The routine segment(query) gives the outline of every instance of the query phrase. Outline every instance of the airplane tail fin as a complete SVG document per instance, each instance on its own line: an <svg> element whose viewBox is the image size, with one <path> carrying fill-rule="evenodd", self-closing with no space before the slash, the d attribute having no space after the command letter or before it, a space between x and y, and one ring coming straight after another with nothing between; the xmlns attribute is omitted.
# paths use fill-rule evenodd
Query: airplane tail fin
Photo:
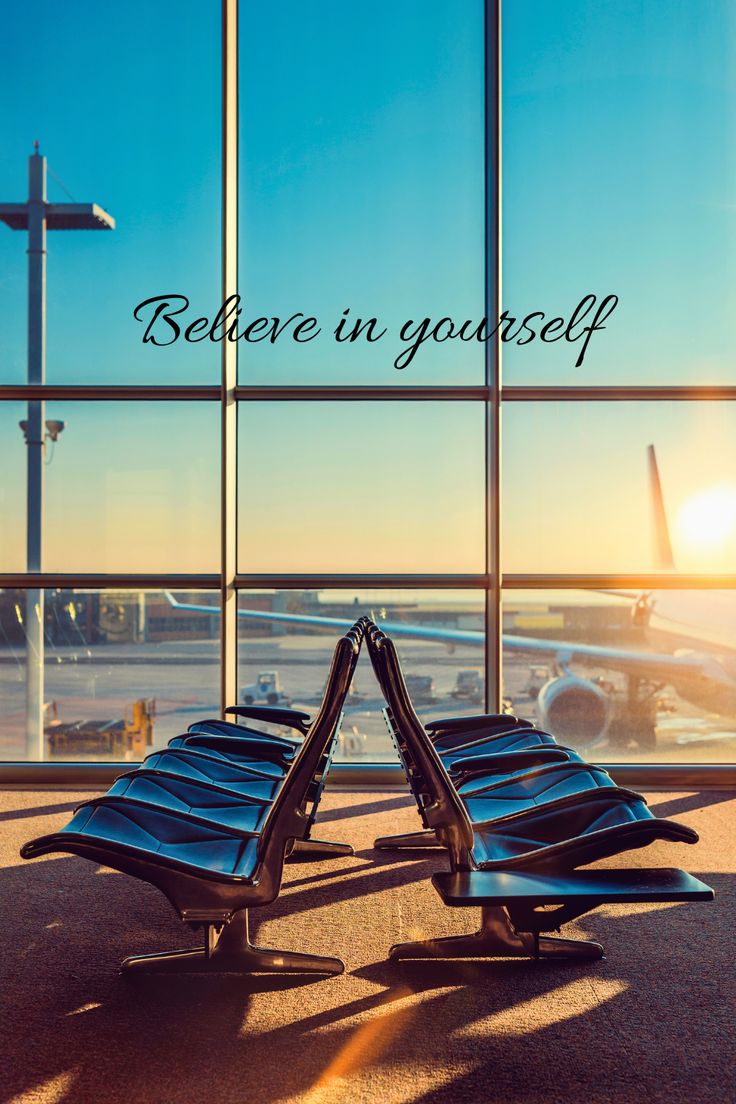
<svg viewBox="0 0 736 1104"><path fill-rule="evenodd" d="M647 450L651 501L654 526L655 559L658 569L670 571L676 570L658 467L655 449L654 445L649 445Z"/></svg>

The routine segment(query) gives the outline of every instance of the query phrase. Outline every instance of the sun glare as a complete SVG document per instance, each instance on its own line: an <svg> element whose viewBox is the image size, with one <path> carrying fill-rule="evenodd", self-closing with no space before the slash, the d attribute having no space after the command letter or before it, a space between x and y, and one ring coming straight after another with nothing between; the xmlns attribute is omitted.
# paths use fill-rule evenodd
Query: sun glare
<svg viewBox="0 0 736 1104"><path fill-rule="evenodd" d="M732 484L720 484L694 494L687 499L680 508L677 517L677 529L680 540L694 551L705 553L718 553L736 535L736 487Z"/></svg>

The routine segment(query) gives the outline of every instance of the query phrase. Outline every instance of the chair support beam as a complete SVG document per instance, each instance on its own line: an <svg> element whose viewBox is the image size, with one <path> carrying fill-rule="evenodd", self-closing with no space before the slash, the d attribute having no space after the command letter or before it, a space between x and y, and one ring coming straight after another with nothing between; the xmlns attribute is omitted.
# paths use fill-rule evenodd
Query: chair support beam
<svg viewBox="0 0 736 1104"><path fill-rule="evenodd" d="M595 960L603 957L603 947L596 942L545 936L540 936L539 932L517 932L505 907L483 907L480 930L471 934L397 944L390 949L389 957L393 960L422 959L464 959L522 957L535 959L560 958L579 960Z"/></svg>
<svg viewBox="0 0 736 1104"><path fill-rule="evenodd" d="M180 974L251 974L312 973L336 975L344 972L345 966L341 959L298 952L256 947L250 942L247 909L236 912L228 924L205 923L203 948L178 950L126 958L121 965L123 975Z"/></svg>

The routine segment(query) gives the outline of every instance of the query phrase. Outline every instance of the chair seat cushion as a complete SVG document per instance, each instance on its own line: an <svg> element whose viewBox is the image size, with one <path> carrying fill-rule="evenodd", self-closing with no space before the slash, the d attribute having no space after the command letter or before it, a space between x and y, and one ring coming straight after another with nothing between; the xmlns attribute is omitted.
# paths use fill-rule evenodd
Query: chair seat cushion
<svg viewBox="0 0 736 1104"><path fill-rule="evenodd" d="M615 788L615 782L605 770L585 765L570 765L565 764L539 769L505 781L491 780L491 784L485 789L476 790L472 796L463 797L469 816L474 823L487 821L501 816L538 808L573 795L598 789Z"/></svg>
<svg viewBox="0 0 736 1104"><path fill-rule="evenodd" d="M562 810L538 810L533 815L520 817L497 826L487 825L475 830L473 856L481 869L526 867L567 870L628 850L644 846L657 838L694 844L699 839L695 831L674 821L654 817L643 800L599 799L592 798Z"/></svg>
<svg viewBox="0 0 736 1104"><path fill-rule="evenodd" d="M120 796L206 820L214 826L240 831L257 832L261 829L270 808L270 802L262 800L256 801L203 782L196 782L143 769L136 771L117 779L107 794L112 797Z"/></svg>
<svg viewBox="0 0 736 1104"><path fill-rule="evenodd" d="M185 747L177 749L168 749L152 753L144 759L143 767L194 780L210 781L235 793L256 798L271 800L276 796L281 784L281 779L264 779L247 768L207 754L203 749L191 749Z"/></svg>
<svg viewBox="0 0 736 1104"><path fill-rule="evenodd" d="M190 821L169 811L144 808L121 799L108 799L105 803L94 806L83 806L64 829L25 844L21 852L23 859L58 851L84 854L94 849L97 860L115 869L127 870L126 859L143 859L148 865L174 868L192 875L225 880L250 881L255 871L257 859L257 837L235 836L222 829L208 828Z"/></svg>

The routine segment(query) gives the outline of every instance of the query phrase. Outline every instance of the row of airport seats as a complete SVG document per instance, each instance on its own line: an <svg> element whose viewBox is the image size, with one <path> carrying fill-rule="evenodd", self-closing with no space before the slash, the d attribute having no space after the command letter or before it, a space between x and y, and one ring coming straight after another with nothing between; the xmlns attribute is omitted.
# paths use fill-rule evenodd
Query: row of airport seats
<svg viewBox="0 0 736 1104"><path fill-rule="evenodd" d="M423 831L376 839L377 849L445 848L451 869L433 876L432 882L446 905L481 907L481 927L473 934L394 945L389 955L394 959L532 956L600 959L604 948L595 942L557 938L543 935L605 903L676 902L713 899L713 890L683 871L674 869L578 869L660 839L695 844L698 834L688 826L654 816L642 795L616 785L606 769L586 763L575 750L558 745L554 737L522 719L501 714L443 719L423 725L411 702L395 645L372 621L366 626L366 639L373 668L386 702L385 718L424 827Z"/></svg>
<svg viewBox="0 0 736 1104"><path fill-rule="evenodd" d="M249 939L248 910L271 903L280 893L285 859L296 852L352 854L351 846L312 840L311 830L339 732L343 709L363 641L366 621L360 618L336 644L321 704L312 722L306 714L279 717L281 723L293 724L302 735L298 741L274 736L253 727L205 720L146 758L140 768L118 778L107 794L81 804L64 829L28 842L20 852L27 859L55 851L76 854L151 883L164 893L186 925L204 931L202 947L129 957L122 964L123 973L342 973L345 965L339 958L255 947ZM250 721L273 720L276 713L255 707L233 708Z"/></svg>
<svg viewBox="0 0 736 1104"><path fill-rule="evenodd" d="M496 714L439 720L424 726L413 708L393 642L370 619L360 618L336 645L322 702L313 720L305 712L279 707L242 706L228 709L247 724L217 719L199 721L115 782L107 795L83 803L65 829L26 843L20 854L26 859L57 851L71 852L153 883L165 894L186 924L204 929L202 948L133 957L122 963L124 972L343 972L339 958L253 947L248 936L248 910L272 902L279 893L286 856L352 854L351 845L313 840L312 829L339 732L344 704L364 639L386 703L385 717L424 826L422 831L375 840L378 849L445 848L450 870L433 875L433 884L448 906L481 906L481 930L473 935L399 945L391 949L392 958L527 956L601 957L600 944L542 936L605 902L706 900L714 896L707 886L679 870L579 870L580 866L661 839L696 843L697 833L682 825L654 817L639 793L617 787L604 769L585 763L578 754L522 719ZM275 736L254 726L262 721L290 728L295 736Z"/></svg>

